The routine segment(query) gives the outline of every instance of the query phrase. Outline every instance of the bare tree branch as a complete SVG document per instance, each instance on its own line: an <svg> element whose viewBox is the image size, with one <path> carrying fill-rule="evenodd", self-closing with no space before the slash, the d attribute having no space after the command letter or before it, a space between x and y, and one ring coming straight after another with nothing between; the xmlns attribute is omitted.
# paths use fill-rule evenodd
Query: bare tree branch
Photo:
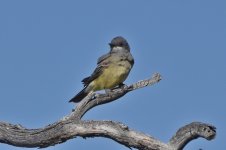
<svg viewBox="0 0 226 150"><path fill-rule="evenodd" d="M76 108L71 114L56 122L43 128L35 129L28 129L19 125L13 125L9 123L0 122L0 142L20 147L37 147L42 148L55 145L61 143L78 136L86 138L87 137L104 137L109 138L127 147L131 147L143 150L179 150L183 148L187 143L196 138L201 137L206 138L208 141L214 138L216 134L216 129L214 126L207 124L195 122L187 125L179 129L175 135L170 139L169 143L164 143L150 136L140 132L131 129L127 126L119 122L107 121L85 121L81 120L82 116L88 111L94 107L100 105L113 101L123 96L127 93L133 90L157 83L161 80L160 74L155 74L151 79L143 80L129 86L124 86L120 88L115 89L109 93L105 94L98 94L91 98L87 97L78 104Z"/></svg>
<svg viewBox="0 0 226 150"><path fill-rule="evenodd" d="M170 139L169 144L177 150L182 150L186 144L190 142L190 141L200 137L202 137L208 140L211 140L215 138L216 134L216 128L213 126L212 125L199 122L194 122L190 124L183 127L178 130L174 136Z"/></svg>
<svg viewBox="0 0 226 150"><path fill-rule="evenodd" d="M114 89L110 93L104 94L95 94L94 99L88 96L80 102L77 106L75 110L71 115L70 117L72 118L81 119L84 114L89 110L98 105L100 105L108 103L116 100L123 96L129 92L137 89L152 85L160 81L161 79L161 75L157 73L155 73L150 79L142 80L129 86L124 85L123 87Z"/></svg>

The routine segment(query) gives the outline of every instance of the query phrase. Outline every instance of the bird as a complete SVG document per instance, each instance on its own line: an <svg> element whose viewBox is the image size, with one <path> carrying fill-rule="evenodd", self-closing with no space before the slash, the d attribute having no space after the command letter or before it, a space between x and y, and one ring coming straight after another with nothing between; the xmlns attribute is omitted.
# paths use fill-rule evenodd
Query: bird
<svg viewBox="0 0 226 150"><path fill-rule="evenodd" d="M84 88L76 95L68 102L71 102L78 103L88 95L96 91L105 90L110 90L118 86L123 85L124 80L125 81L129 74L134 64L134 59L131 53L130 52L130 47L127 41L124 37L120 36L118 36L113 38L109 44L110 48L110 51L106 54L105 54L98 58L97 63L97 67L96 67L91 75L83 79L82 82L84 86Z"/></svg>

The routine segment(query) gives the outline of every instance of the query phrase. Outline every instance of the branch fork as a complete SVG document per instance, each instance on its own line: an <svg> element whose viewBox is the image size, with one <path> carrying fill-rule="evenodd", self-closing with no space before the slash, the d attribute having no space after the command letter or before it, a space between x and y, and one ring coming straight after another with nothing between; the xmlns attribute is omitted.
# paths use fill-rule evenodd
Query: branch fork
<svg viewBox="0 0 226 150"><path fill-rule="evenodd" d="M161 74L156 73L149 79L138 81L138 82L128 86L124 86L117 88L106 94L96 94L94 98L92 99L88 96L78 103L76 107L72 113L64 117L58 121L43 128L35 129L28 129L20 125L15 125L8 123L0 122L0 142L3 143L20 147L37 147L42 148L52 146L61 143L78 136L85 138L88 137L104 137L109 138L127 147L132 148L136 148L142 150L182 150L186 145L190 141L200 137L204 138L208 140L212 140L216 135L216 128L212 125L204 123L198 122L194 122L184 126L179 129L174 136L170 139L168 143L164 143L157 139L153 137L137 131L131 129L126 125L120 122L106 121L81 120L85 113L96 106L108 103L117 100L126 94L131 91L158 83L161 79Z"/></svg>

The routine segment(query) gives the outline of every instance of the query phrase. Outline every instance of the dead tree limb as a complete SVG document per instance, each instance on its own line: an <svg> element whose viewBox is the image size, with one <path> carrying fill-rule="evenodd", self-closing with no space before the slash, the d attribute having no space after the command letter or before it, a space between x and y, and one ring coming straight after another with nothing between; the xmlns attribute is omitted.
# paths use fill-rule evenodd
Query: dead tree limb
<svg viewBox="0 0 226 150"><path fill-rule="evenodd" d="M74 111L69 115L54 123L47 126L43 128L35 129L28 129L20 125L13 125L9 123L0 122L0 142L19 147L37 147L42 148L52 146L61 143L78 136L86 138L87 137L104 137L109 138L127 147L131 147L143 150L181 150L189 142L194 139L201 137L210 140L214 138L216 134L216 129L214 126L207 124L198 122L194 122L187 125L179 129L174 136L170 139L169 143L164 143L150 136L140 132L131 129L127 126L119 122L107 121L85 121L81 120L82 116L88 111L97 105L101 105L115 100L123 96L127 93L133 90L157 83L161 80L160 74L155 74L151 79L143 80L129 86L124 86L120 88L114 89L111 93L105 94L97 94L91 99L88 97L79 103Z"/></svg>

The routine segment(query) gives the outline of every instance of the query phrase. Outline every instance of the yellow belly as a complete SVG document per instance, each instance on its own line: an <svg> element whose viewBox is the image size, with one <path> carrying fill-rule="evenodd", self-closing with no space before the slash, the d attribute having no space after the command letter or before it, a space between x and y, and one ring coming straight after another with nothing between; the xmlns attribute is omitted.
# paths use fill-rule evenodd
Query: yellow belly
<svg viewBox="0 0 226 150"><path fill-rule="evenodd" d="M110 65L108 68L104 69L102 74L96 79L91 83L93 91L96 91L106 89L110 89L115 87L121 83L123 83L127 77L129 73L131 68L130 67L120 66L122 65L117 65L113 64L115 65Z"/></svg>

